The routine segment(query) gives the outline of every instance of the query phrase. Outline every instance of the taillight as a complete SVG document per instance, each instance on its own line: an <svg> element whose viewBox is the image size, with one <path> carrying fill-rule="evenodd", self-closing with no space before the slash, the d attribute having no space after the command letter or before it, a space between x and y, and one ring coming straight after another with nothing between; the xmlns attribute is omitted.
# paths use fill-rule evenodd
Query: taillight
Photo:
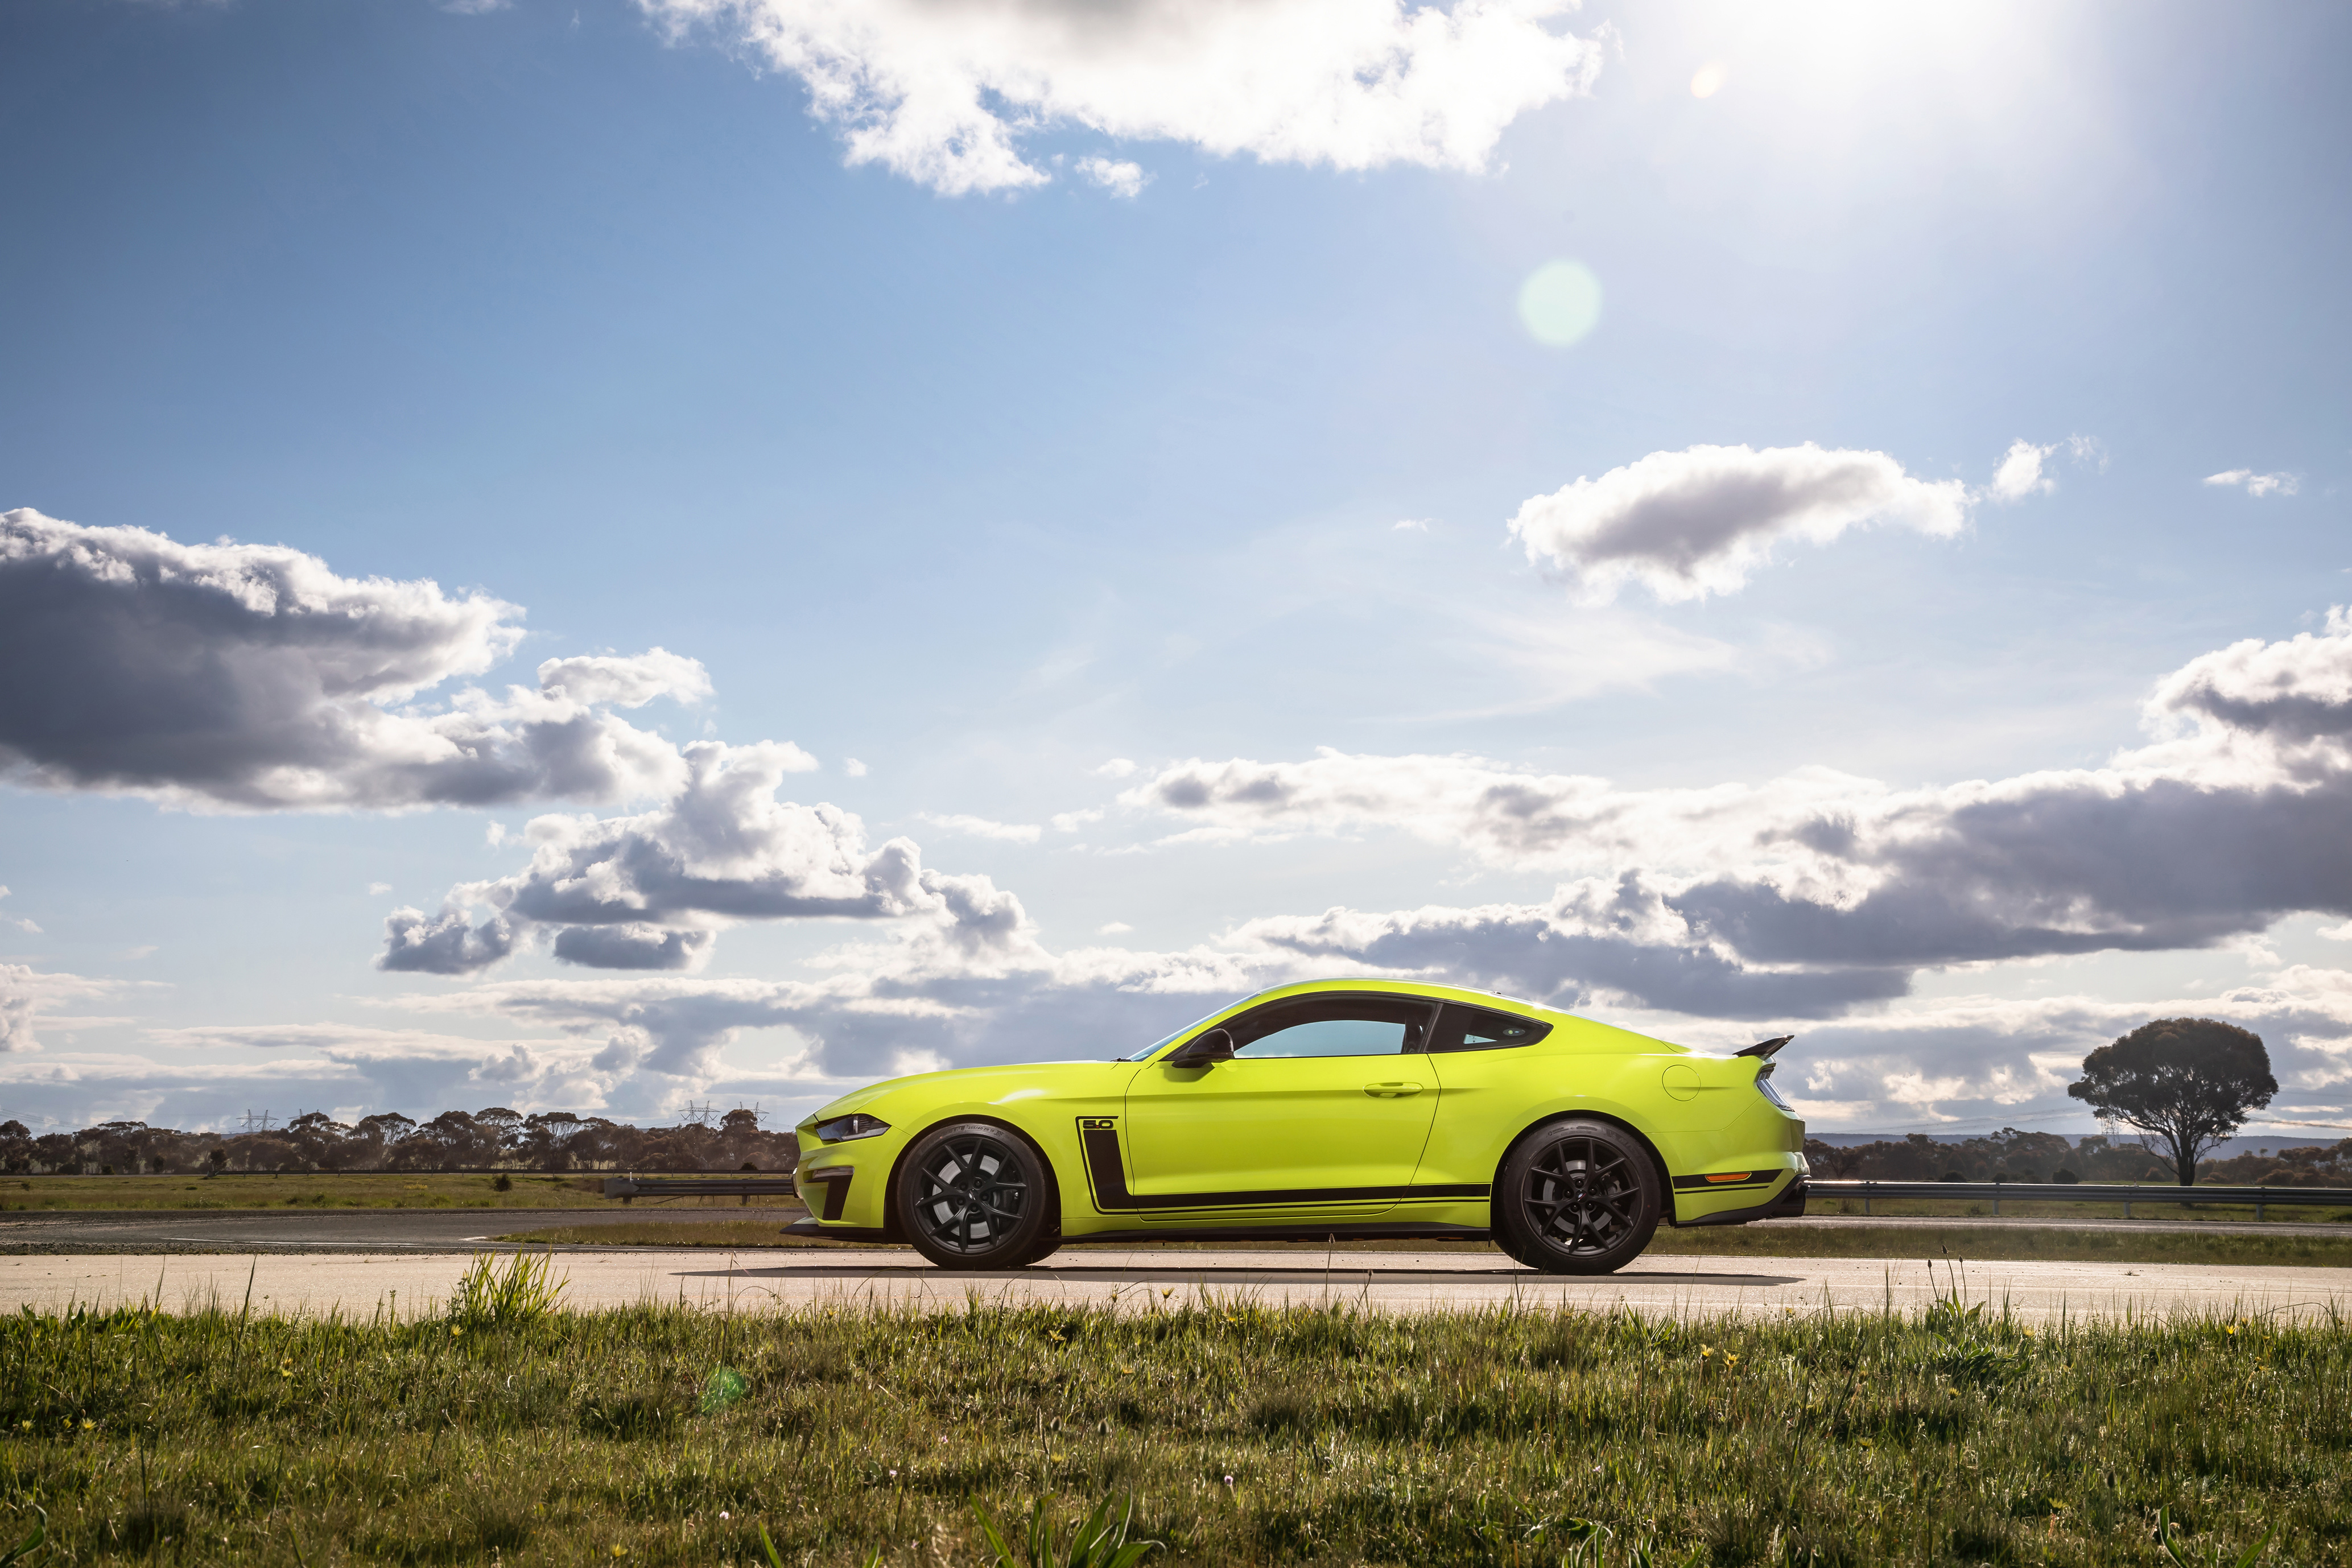
<svg viewBox="0 0 2352 1568"><path fill-rule="evenodd" d="M1759 1092L1775 1106L1785 1113L1793 1114L1793 1108L1782 1098L1769 1082L1774 1065L1768 1062L1758 1073L1755 1083Z"/></svg>

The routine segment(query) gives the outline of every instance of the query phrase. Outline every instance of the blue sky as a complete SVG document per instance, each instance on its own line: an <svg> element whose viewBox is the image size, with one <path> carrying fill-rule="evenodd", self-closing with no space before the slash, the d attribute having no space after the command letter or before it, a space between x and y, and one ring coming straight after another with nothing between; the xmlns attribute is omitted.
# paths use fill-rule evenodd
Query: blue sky
<svg viewBox="0 0 2352 1568"><path fill-rule="evenodd" d="M509 1104L658 1119L691 1097L797 1112L847 1083L908 1066L1122 1050L1260 984L1365 970L1454 977L1710 1046L1797 1030L1807 1113L1824 1130L2088 1126L2062 1091L2071 1060L2151 1015L2210 1012L2262 1030L2281 1067L2280 1131L2352 1123L2352 630L2342 623L2347 415L2346 17L2325 7L1381 5L1340 0L1242 6L977 6L642 4L31 0L0 18L0 174L16 237L0 257L0 494L6 696L0 702L0 1110L37 1123ZM1564 346L1530 332L1521 287L1558 262L1598 280L1598 320ZM400 681L318 686L398 603L419 610ZM637 760L591 783L544 762L551 704ZM303 581L266 613L158 585L210 571ZM309 773L255 772L295 732ZM586 914L556 886L620 888Z"/></svg>

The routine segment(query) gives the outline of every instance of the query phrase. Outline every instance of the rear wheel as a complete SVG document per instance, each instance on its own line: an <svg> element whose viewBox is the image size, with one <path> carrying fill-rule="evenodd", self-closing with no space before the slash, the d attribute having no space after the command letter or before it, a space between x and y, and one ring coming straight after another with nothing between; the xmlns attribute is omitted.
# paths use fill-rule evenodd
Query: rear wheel
<svg viewBox="0 0 2352 1568"><path fill-rule="evenodd" d="M1521 1140L1506 1158L1493 1198L1493 1231L1502 1248L1529 1267L1557 1274L1605 1274L1623 1267L1645 1248L1662 1217L1664 1199L1660 1178L1647 1151L1629 1133L1614 1124L1589 1120L1568 1120L1543 1125Z"/></svg>
<svg viewBox="0 0 2352 1568"><path fill-rule="evenodd" d="M903 1163L893 1201L900 1228L919 1251L940 1268L964 1269L1020 1268L1055 1249L1059 1238L1050 1179L1042 1158L1024 1138L992 1123L965 1121L935 1128L916 1142Z"/></svg>

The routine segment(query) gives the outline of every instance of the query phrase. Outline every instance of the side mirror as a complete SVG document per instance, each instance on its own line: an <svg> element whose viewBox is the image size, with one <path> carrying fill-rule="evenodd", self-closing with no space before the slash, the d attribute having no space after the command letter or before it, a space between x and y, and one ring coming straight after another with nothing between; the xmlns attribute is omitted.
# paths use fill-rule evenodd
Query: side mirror
<svg viewBox="0 0 2352 1568"><path fill-rule="evenodd" d="M1168 1059L1167 1066L1178 1068L1203 1068L1234 1058L1235 1048L1232 1036L1225 1028L1219 1027L1207 1030L1183 1044Z"/></svg>

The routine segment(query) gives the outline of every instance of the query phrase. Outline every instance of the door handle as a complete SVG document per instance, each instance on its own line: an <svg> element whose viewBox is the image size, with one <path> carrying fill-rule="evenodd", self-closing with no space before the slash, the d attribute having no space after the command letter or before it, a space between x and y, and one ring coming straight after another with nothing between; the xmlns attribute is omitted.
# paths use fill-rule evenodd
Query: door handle
<svg viewBox="0 0 2352 1568"><path fill-rule="evenodd" d="M1364 1092L1369 1096L1387 1098L1398 1098L1410 1096L1422 1092L1423 1085L1412 1082L1382 1082L1365 1085Z"/></svg>

